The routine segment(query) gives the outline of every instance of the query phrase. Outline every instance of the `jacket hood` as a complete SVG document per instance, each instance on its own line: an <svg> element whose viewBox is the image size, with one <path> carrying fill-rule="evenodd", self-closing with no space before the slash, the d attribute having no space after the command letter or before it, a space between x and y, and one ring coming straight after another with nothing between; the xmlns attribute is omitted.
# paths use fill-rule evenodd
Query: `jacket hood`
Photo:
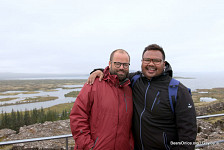
<svg viewBox="0 0 224 150"><path fill-rule="evenodd" d="M103 73L104 71L104 75L103 80L107 81L112 87L112 85L122 87L126 86L130 84L130 80L127 78L123 81L120 83L118 78L117 75L111 75L109 71L109 66L108 66L104 69Z"/></svg>
<svg viewBox="0 0 224 150"><path fill-rule="evenodd" d="M173 75L173 73L171 65L166 61L165 62L165 69L163 73L163 75L169 75L171 78Z"/></svg>

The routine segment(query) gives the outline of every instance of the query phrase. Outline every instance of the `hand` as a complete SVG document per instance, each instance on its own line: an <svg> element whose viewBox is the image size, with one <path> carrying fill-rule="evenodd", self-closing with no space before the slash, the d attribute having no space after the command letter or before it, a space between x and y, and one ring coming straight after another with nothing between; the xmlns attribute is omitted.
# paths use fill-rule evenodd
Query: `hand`
<svg viewBox="0 0 224 150"><path fill-rule="evenodd" d="M101 81L104 75L102 71L98 70L96 70L96 71L92 73L89 77L87 81L87 84L92 85L93 84L96 77L99 77L99 81Z"/></svg>

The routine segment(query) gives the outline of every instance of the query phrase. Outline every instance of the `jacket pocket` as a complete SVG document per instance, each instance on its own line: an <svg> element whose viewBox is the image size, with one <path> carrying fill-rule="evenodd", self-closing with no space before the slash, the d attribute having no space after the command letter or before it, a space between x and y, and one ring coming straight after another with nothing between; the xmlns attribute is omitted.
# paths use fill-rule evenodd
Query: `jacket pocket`
<svg viewBox="0 0 224 150"><path fill-rule="evenodd" d="M128 95L127 93L123 93L124 101L123 99L124 103L124 108L125 112L132 112L133 106L133 104L132 95Z"/></svg>
<svg viewBox="0 0 224 150"><path fill-rule="evenodd" d="M166 150L170 150L170 148L167 142L167 136L165 132L163 132L163 139L164 145L166 149Z"/></svg>

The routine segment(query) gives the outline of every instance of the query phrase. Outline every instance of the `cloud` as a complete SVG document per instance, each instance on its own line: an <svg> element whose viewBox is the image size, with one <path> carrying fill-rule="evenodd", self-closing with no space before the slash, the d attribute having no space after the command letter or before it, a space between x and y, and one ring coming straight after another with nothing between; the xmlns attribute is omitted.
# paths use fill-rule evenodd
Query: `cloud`
<svg viewBox="0 0 224 150"><path fill-rule="evenodd" d="M68 0L64 1L54 0L48 0L44 1L36 0L32 1L24 0L19 1L12 0L0 2L0 38L0 66L1 72L32 72L39 73L46 72L51 73L64 72L73 73L78 72L87 73L94 68L101 67L105 67L108 63L110 53L115 49L120 48L126 49L131 55L131 70L139 70L141 65L141 55L144 47L155 42L163 47L167 55L167 59L176 71L214 71L223 70L222 64L224 36L224 15L224 3L218 0L212 1L185 1L179 1L175 0L165 1L105 1L101 0L91 1L78 1ZM213 70L207 69L212 67ZM215 65L211 63L215 61Z"/></svg>

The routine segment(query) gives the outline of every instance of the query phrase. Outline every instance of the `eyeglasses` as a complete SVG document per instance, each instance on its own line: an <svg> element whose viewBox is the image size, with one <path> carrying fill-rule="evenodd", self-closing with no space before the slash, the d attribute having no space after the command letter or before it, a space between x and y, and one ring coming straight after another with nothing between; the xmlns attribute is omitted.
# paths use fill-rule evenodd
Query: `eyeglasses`
<svg viewBox="0 0 224 150"><path fill-rule="evenodd" d="M150 64L151 60L155 65L159 65L163 60L161 59L153 59L147 58L143 58L142 60L144 64Z"/></svg>
<svg viewBox="0 0 224 150"><path fill-rule="evenodd" d="M121 68L120 67L122 64L124 69L130 68L129 67L130 64L128 63L115 62L113 62L115 67L117 68Z"/></svg>

